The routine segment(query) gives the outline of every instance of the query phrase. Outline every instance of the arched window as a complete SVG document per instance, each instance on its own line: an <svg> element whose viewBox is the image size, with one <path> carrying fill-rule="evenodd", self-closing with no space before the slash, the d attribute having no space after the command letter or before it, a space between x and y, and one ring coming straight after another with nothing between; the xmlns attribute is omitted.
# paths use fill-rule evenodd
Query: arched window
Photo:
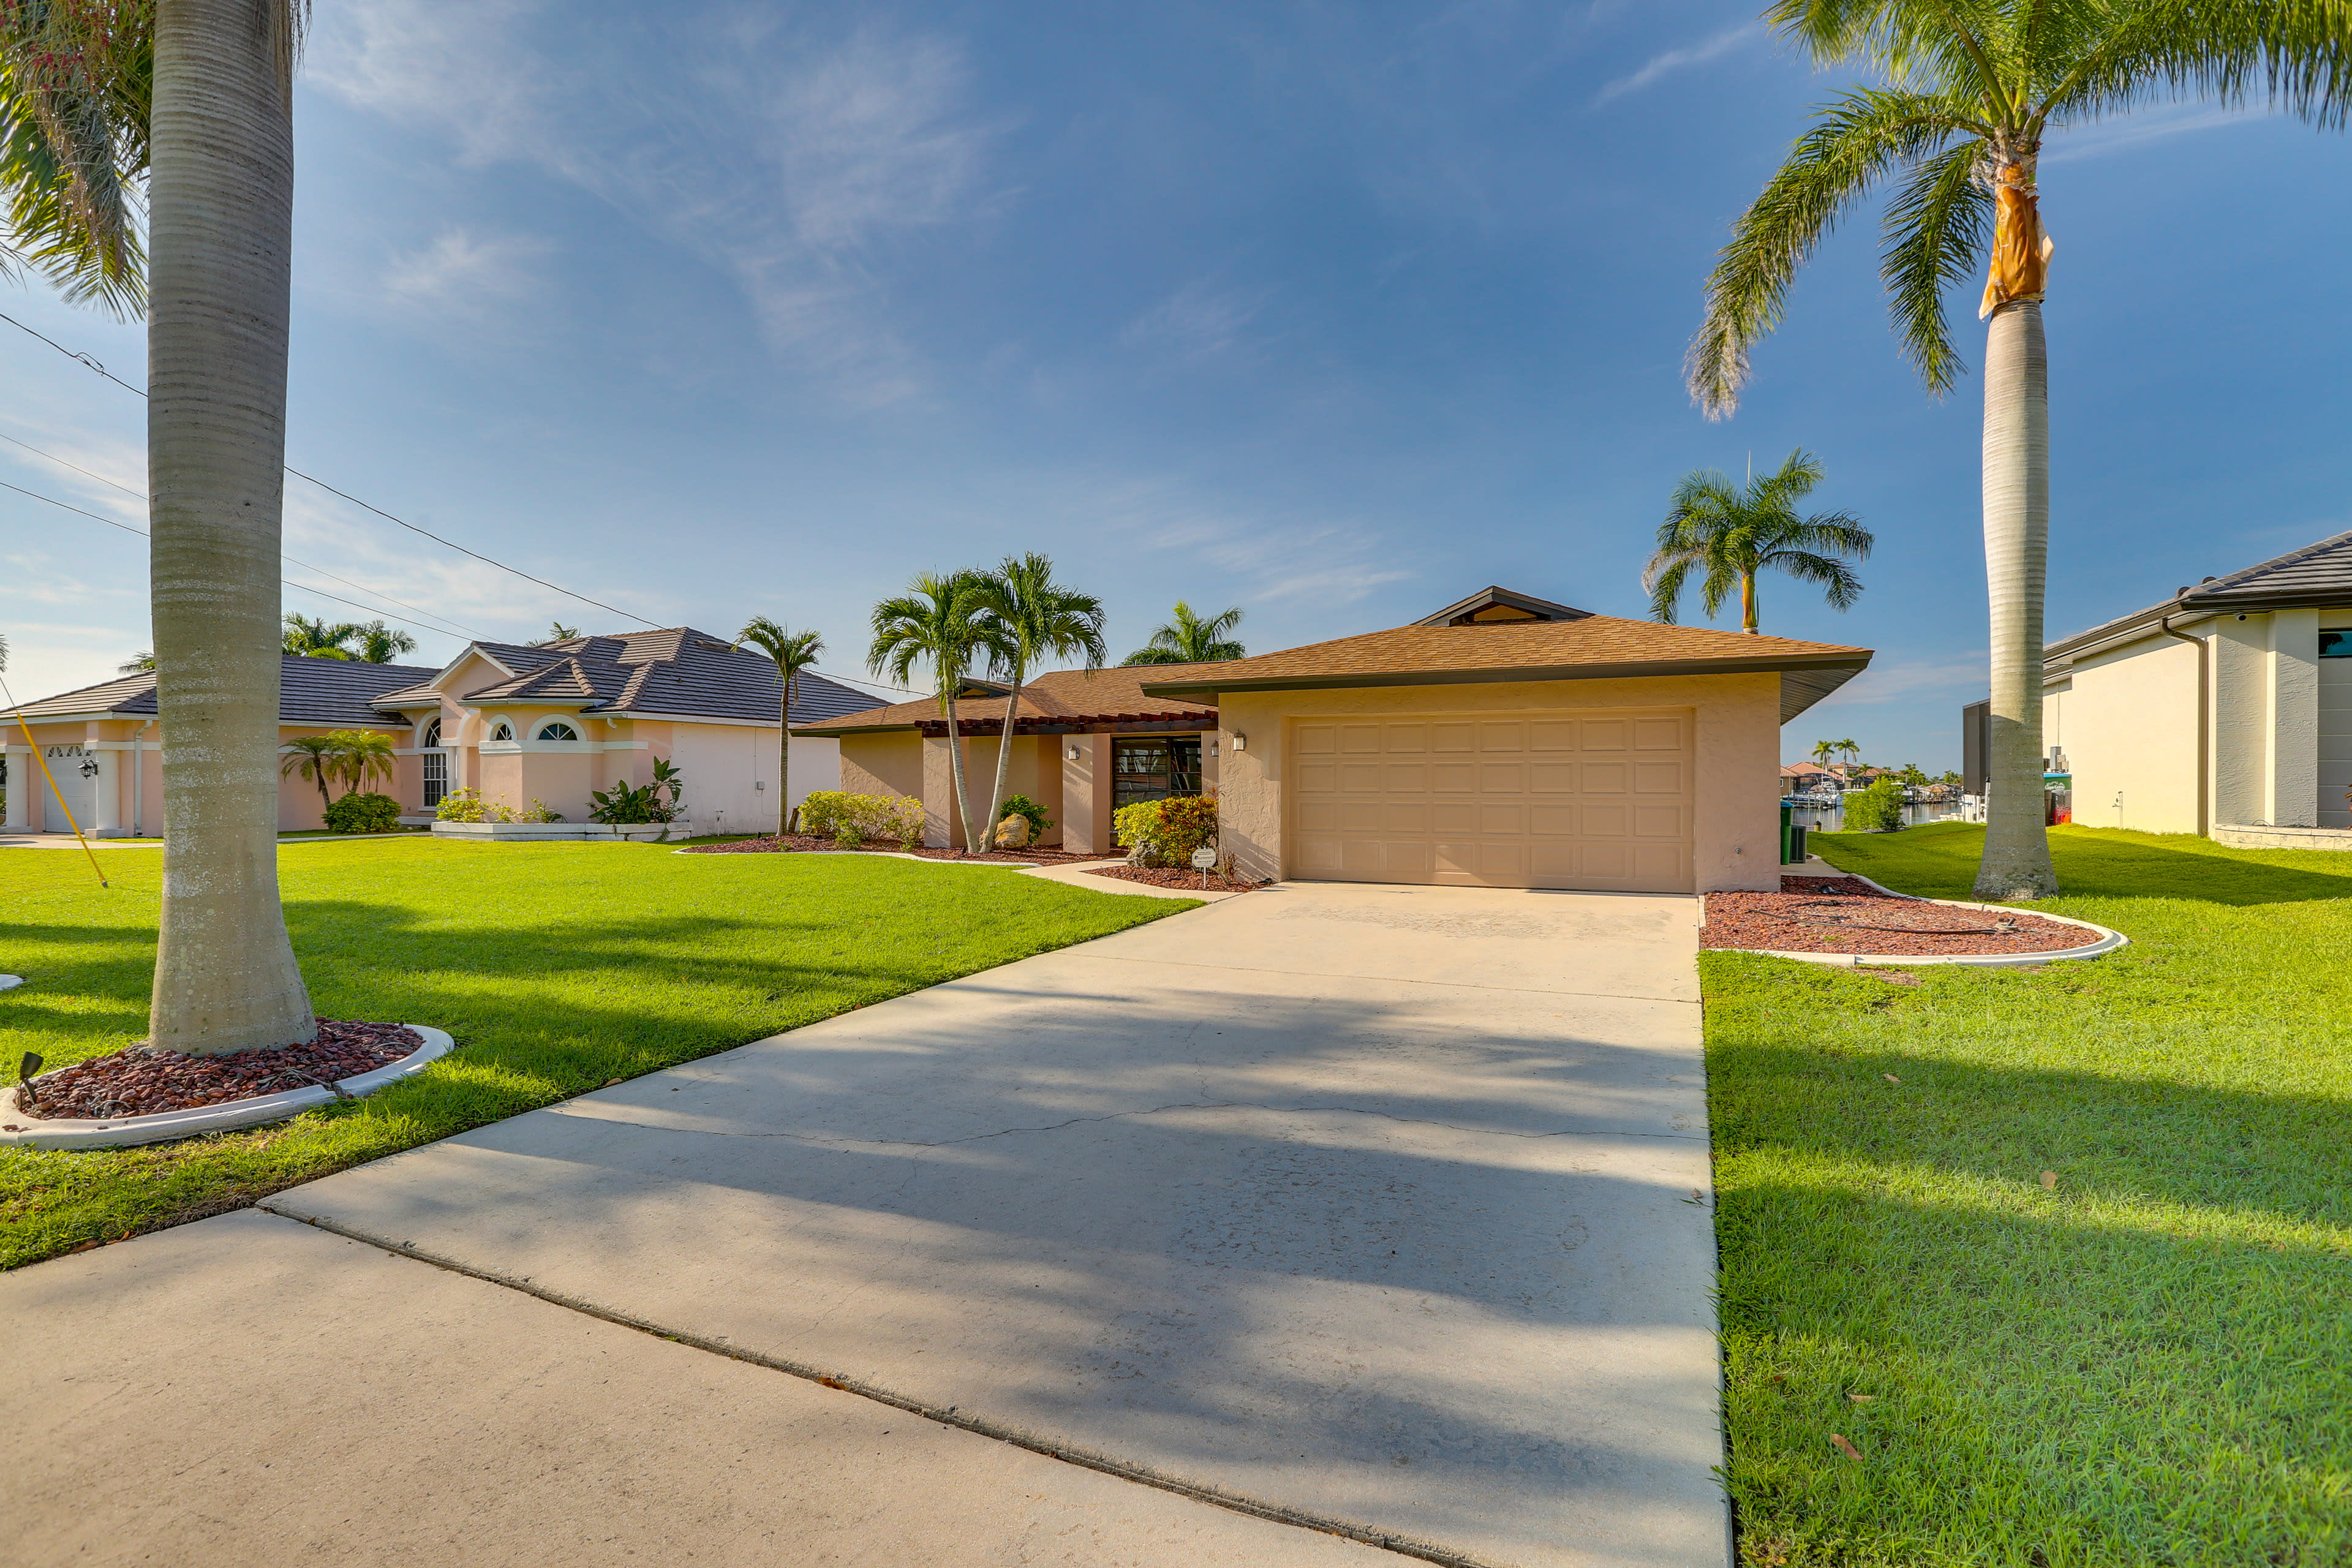
<svg viewBox="0 0 2352 1568"><path fill-rule="evenodd" d="M489 739L494 742L510 742L515 738L512 727L507 722L502 721L495 726Z"/></svg>
<svg viewBox="0 0 2352 1568"><path fill-rule="evenodd" d="M442 721L436 718L427 723L419 743L421 748L427 749L438 748L442 743Z"/></svg>
<svg viewBox="0 0 2352 1568"><path fill-rule="evenodd" d="M536 737L540 741L576 741L580 739L578 732L570 723L559 720L547 721L539 731Z"/></svg>

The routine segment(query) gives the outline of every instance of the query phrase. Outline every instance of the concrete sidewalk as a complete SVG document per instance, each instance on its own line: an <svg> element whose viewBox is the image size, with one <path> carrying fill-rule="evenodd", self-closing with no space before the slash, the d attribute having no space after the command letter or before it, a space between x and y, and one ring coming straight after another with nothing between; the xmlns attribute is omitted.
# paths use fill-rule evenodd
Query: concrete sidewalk
<svg viewBox="0 0 2352 1568"><path fill-rule="evenodd" d="M1720 1568L1727 1560L1712 1308L1713 1253L1691 900L1311 884L1274 888L859 1011L274 1195L267 1209L503 1283L505 1289L393 1260L368 1265L704 1363L806 1397L861 1401L895 1441L918 1426L938 1466L862 1478L864 1428L763 1427L740 1441L719 1415L692 1442L788 1489L811 1472L830 1506L916 1530L925 1486L998 1548L1039 1527L956 1445L982 1444L995 1465L1045 1465L1062 1488L1022 1479L1054 1520L1087 1520L1077 1556L950 1556L917 1542L886 1562L1293 1562L1368 1552L1318 1531L1338 1531L1445 1563ZM170 1294L236 1298L251 1250L348 1246L270 1217L245 1215L37 1267L0 1283L24 1332L9 1353L12 1387L46 1376L24 1345L90 1378L126 1355L270 1383L268 1359ZM626 1422L646 1388L571 1352L533 1360L516 1423L461 1398L444 1440L467 1453L482 1423L530 1445L546 1421ZM87 1317L47 1284L69 1270L127 1269L143 1248L171 1255L130 1346L82 1349ZM287 1333L364 1361L382 1305L287 1298ZM399 1432L429 1431L443 1371L421 1345L404 1383L374 1384L364 1412ZM145 1475L147 1436L119 1420L61 1447L93 1474ZM569 1508L581 1459L491 1467L520 1509ZM326 1389L259 1405L262 1428L359 1443ZM633 1513L694 1512L692 1476L651 1458ZM452 1365L498 1369L496 1312L443 1333ZM271 1501L299 1514L368 1519L299 1474ZM859 1562L818 1510L814 1549L769 1561ZM189 1520L208 1506L192 1470L156 1483ZM655 1342L588 1315L613 1316L780 1370ZM1213 1510L1184 1494L1234 1501L1305 1529ZM12 1413L10 1460L48 1441ZM1081 1473L1014 1446L1073 1456L1131 1480ZM693 1424L692 1399L656 1409L656 1424ZM75 1495L61 1468L42 1515ZM94 1279L88 1299L137 1290Z"/></svg>

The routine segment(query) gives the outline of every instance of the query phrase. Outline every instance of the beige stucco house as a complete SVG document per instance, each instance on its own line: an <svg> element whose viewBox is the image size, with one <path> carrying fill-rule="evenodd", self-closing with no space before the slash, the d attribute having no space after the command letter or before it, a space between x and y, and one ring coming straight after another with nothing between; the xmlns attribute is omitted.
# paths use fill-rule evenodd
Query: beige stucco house
<svg viewBox="0 0 2352 1568"><path fill-rule="evenodd" d="M574 823L588 818L591 792L648 782L656 758L681 769L686 809L698 831L773 831L778 825L779 685L772 662L689 627L530 645L474 642L442 669L287 656L282 665L280 741L341 729L376 730L394 739L395 776L369 785L399 800L407 821L426 823L446 792L473 787L492 802L525 810L537 799ZM153 675L148 672L23 705L30 747L15 709L4 713L7 830L67 833L68 815L102 837L162 832L161 744ZM837 783L838 744L815 738L793 741L790 805ZM806 671L796 680L794 720L811 721L871 705L869 696ZM323 811L316 784L283 776L278 789L280 830L317 828ZM37 745L65 801L53 796L33 757Z"/></svg>
<svg viewBox="0 0 2352 1568"><path fill-rule="evenodd" d="M1091 853L1111 852L1110 813L1128 801L1209 790L1219 797L1222 845L1246 875L1296 879L1672 892L1777 888L1780 728L1867 666L1869 649L1610 617L1492 587L1405 626L1226 663L1049 673L1025 689L1015 721L1011 787L1038 799L1056 819L1063 847ZM946 720L928 700L794 728L841 740L843 788L921 796L935 845L953 842ZM992 769L1005 695L975 683L958 705L971 770Z"/></svg>
<svg viewBox="0 0 2352 1568"><path fill-rule="evenodd" d="M2352 816L2345 796L2352 783L2352 531L2230 574L2180 587L2171 599L2047 646L2043 734L2054 772L2072 773L2072 818L2078 825L2208 835L2226 841L2352 847Z"/></svg>

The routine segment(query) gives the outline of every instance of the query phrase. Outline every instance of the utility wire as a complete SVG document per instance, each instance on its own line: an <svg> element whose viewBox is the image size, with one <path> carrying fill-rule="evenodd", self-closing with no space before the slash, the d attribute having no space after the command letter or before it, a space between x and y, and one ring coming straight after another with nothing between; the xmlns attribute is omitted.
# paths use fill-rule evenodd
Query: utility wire
<svg viewBox="0 0 2352 1568"><path fill-rule="evenodd" d="M402 601L370 585L354 582L328 570L281 553L281 559L299 568L310 571L418 614L445 624L440 627L423 626L423 629L437 631L444 635L457 635L482 640L499 640L445 616ZM149 500L144 494L110 479L73 463L15 437L0 433L0 440L17 447L47 460L108 486L145 504ZM373 611L379 615L386 612Z"/></svg>
<svg viewBox="0 0 2352 1568"><path fill-rule="evenodd" d="M435 534L355 497L311 475L292 468L289 464L285 471L423 537L566 596L658 630L656 622L581 595ZM93 356L67 348L3 312L0 318L121 387L146 399L150 394L116 377Z"/></svg>
<svg viewBox="0 0 2352 1568"><path fill-rule="evenodd" d="M88 519L144 538L150 536L147 531L7 482L0 481L1 488ZM449 635L440 629L402 616L391 616L378 608L343 598L299 583L281 578L282 584L373 615L399 621L438 635Z"/></svg>

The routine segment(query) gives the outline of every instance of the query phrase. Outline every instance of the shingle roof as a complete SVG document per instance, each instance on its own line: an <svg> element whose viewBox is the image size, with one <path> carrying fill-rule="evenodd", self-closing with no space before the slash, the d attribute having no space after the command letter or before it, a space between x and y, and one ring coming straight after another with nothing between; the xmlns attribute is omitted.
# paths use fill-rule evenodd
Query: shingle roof
<svg viewBox="0 0 2352 1568"><path fill-rule="evenodd" d="M1069 670L1042 673L1024 685L1015 725L1196 720L1213 715L1213 706L1146 694L1141 683L1213 666L1164 666L1109 667L1097 671ZM928 697L906 702L866 708L821 723L794 723L794 734L835 735L870 731L945 724L937 698ZM959 721L969 724L1003 722L1004 697L961 699L956 706Z"/></svg>
<svg viewBox="0 0 2352 1568"><path fill-rule="evenodd" d="M580 704L584 712L635 712L773 723L780 702L775 664L761 656L688 626L610 637L580 637L538 646L478 642L468 646L515 675L456 694L458 700L475 706L514 703ZM810 670L795 678L793 719L811 721L873 706L875 699ZM384 700L421 705L438 700L443 672Z"/></svg>
<svg viewBox="0 0 2352 1568"><path fill-rule="evenodd" d="M1215 692L1742 672L1781 672L1783 722L1802 711L1868 665L1870 649L1598 616L1570 620L1501 622L1462 626L1413 625L1215 665L1191 666L1155 673L1143 685L1147 695L1211 699Z"/></svg>
<svg viewBox="0 0 2352 1568"><path fill-rule="evenodd" d="M419 668L289 655L282 656L280 723L296 725L337 727L406 725L409 720L375 705L384 697L436 672ZM149 718L157 714L154 672L143 672L5 710L0 716L36 719L99 712Z"/></svg>

